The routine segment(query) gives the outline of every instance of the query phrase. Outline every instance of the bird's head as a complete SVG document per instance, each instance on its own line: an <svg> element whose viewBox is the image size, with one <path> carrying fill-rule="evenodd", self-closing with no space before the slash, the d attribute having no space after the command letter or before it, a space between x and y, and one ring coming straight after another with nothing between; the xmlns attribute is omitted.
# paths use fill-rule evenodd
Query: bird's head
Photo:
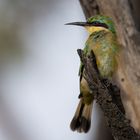
<svg viewBox="0 0 140 140"><path fill-rule="evenodd" d="M65 24L67 25L73 25L82 26L86 28L90 34L96 31L104 30L108 30L115 34L116 33L115 29L114 24L111 18L107 16L97 15L89 18L88 18L86 22L75 22Z"/></svg>

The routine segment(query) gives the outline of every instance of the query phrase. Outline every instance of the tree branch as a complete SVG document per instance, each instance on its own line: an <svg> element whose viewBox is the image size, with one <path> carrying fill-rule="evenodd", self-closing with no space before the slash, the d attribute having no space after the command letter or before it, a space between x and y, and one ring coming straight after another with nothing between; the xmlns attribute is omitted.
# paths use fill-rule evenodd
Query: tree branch
<svg viewBox="0 0 140 140"><path fill-rule="evenodd" d="M136 25L133 18L132 13L134 10L132 6L130 1L133 1L131 0L80 0L81 5L85 14L86 18L97 14L101 14L106 15L112 17L112 18L115 23L118 39L119 42L122 49L122 51L119 56L119 60L118 60L120 63L118 67L117 75L114 79L116 85L120 88L121 92L121 96L126 113L126 117L131 120L131 124L139 134L140 132L140 85L140 61L139 63L140 57L140 36L138 31L135 25Z"/></svg>
<svg viewBox="0 0 140 140"><path fill-rule="evenodd" d="M101 79L97 68L96 61L94 54L92 52L89 56L85 56L82 50L79 49L78 52L85 69L85 73L84 74L87 81L96 101L100 106L104 113L105 118L108 125L111 129L112 135L114 136L115 140L140 140L140 137L130 125L130 121L125 118L123 105L121 103L119 92L120 92L116 86L112 84L109 80L105 79ZM120 105L117 104L119 103Z"/></svg>

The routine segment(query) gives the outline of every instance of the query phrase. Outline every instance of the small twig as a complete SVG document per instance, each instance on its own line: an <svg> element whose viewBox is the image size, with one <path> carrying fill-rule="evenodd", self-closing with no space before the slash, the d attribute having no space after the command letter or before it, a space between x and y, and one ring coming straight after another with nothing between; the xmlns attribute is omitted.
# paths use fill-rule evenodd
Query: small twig
<svg viewBox="0 0 140 140"><path fill-rule="evenodd" d="M114 135L115 140L140 140L140 137L134 130L130 125L130 121L125 118L123 105L122 105L119 93L120 92L117 86L113 85L112 84L108 79L103 79L101 78L97 68L96 61L96 59L92 51L89 56L85 56L82 50L81 51L79 48L78 53L83 64L85 69L85 73L84 74L85 78L87 81L91 90L95 97L96 101L100 106L104 114L107 124L111 130L113 137Z"/></svg>

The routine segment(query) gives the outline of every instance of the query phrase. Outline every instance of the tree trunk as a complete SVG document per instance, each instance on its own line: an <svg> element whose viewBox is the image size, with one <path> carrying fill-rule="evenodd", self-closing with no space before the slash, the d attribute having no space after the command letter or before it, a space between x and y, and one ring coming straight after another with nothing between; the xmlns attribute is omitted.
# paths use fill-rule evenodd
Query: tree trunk
<svg viewBox="0 0 140 140"><path fill-rule="evenodd" d="M115 81L121 90L121 94L124 106L126 113L126 117L131 120L131 124L138 133L140 133L140 85L140 61L139 63L140 57L140 36L138 31L139 29L139 21L140 21L138 17L135 13L138 9L134 1L132 0L80 0L81 5L85 14L86 18L98 14L106 15L112 17L112 18L115 23L118 39L123 51L122 52L122 58L120 58L121 63L119 66L119 71L117 76L115 79Z"/></svg>

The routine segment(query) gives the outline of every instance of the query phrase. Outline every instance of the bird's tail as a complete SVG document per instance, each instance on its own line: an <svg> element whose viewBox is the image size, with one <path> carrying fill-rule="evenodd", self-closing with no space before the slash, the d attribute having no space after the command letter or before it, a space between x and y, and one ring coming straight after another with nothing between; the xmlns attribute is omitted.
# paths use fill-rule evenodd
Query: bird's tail
<svg viewBox="0 0 140 140"><path fill-rule="evenodd" d="M77 130L79 132L83 132L87 133L89 131L91 123L91 117L92 111L93 101L89 104L87 104L83 103L83 99L81 98L77 108L74 116L70 124L70 128L74 131Z"/></svg>

